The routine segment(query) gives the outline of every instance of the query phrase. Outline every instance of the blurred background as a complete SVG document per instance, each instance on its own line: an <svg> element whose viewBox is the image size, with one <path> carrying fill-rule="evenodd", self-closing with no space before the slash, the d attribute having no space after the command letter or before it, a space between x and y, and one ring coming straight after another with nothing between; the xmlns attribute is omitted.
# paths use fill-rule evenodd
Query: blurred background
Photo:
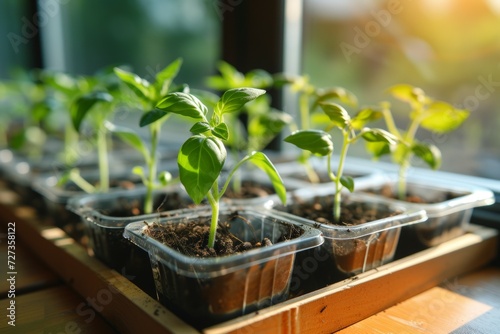
<svg viewBox="0 0 500 334"><path fill-rule="evenodd" d="M439 137L420 129L417 138L439 146L443 152L442 170L490 178L500 179L500 20L500 0L390 0L386 1L312 0L142 0L1 0L0 5L0 34L2 38L0 53L0 80L9 80L15 77L18 69L45 68L75 74L91 74L106 66L127 64L140 76L153 79L154 74L176 58L183 57L184 63L177 80L196 88L205 88L205 78L216 73L218 61L224 59L242 71L259 68L275 73L307 74L314 85L320 87L342 86L355 93L362 104L371 105L390 98L384 91L393 84L406 83L421 87L428 95L472 111L469 119L456 131ZM405 105L394 104L396 123L401 124L406 119L408 110ZM293 114L295 108L285 101L278 106ZM352 155L365 156L364 150L359 146L352 149ZM285 98L289 95L276 94L277 98Z"/></svg>

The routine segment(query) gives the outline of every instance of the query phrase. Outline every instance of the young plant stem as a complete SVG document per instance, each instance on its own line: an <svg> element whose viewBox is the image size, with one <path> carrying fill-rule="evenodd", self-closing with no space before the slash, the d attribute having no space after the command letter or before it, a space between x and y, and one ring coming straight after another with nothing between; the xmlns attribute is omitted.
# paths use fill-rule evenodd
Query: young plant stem
<svg viewBox="0 0 500 334"><path fill-rule="evenodd" d="M77 186L85 192L88 193L94 193L96 189L95 188L95 187L83 178L76 169L72 169L70 173L70 180L74 182Z"/></svg>
<svg viewBox="0 0 500 334"><path fill-rule="evenodd" d="M62 159L67 166L72 165L75 160L74 158L75 152L74 154L73 150L76 146L78 143L78 134L71 123L72 122L67 122L66 127L65 125L64 140L64 151Z"/></svg>
<svg viewBox="0 0 500 334"><path fill-rule="evenodd" d="M340 154L336 177L334 178L335 186L334 206L333 211L334 222L339 222L340 218L341 208L341 192L342 188L341 179L343 172L345 161L350 143L349 136L349 132L344 130L343 131L343 143ZM329 164L328 169L331 170L330 159L331 161L331 154L328 158L329 160Z"/></svg>
<svg viewBox="0 0 500 334"><path fill-rule="evenodd" d="M419 125L423 118L423 113L419 110L418 116L414 117L403 139L404 143L404 151L398 174L398 190L397 188L398 196L399 200L405 200L407 191L406 183L406 179L407 171L410 165L410 161L414 155L411 150L411 146L414 141Z"/></svg>
<svg viewBox="0 0 500 334"><path fill-rule="evenodd" d="M211 207L212 212L210 229L209 234L209 238L207 247L210 248L214 248L215 244L216 233L218 224L219 214L219 199L212 194L212 190L207 193L207 198ZM217 187L216 183L214 186Z"/></svg>
<svg viewBox="0 0 500 334"><path fill-rule="evenodd" d="M98 158L100 181L100 190L103 192L108 192L109 188L109 167L107 147L107 143L106 132L103 125L97 130L97 140ZM104 124L103 122L100 124Z"/></svg>
<svg viewBox="0 0 500 334"><path fill-rule="evenodd" d="M306 93L302 93L299 98L299 103L301 124L301 128L304 130L310 129L310 125L309 114L310 114L309 101L310 95ZM310 162L310 153L306 151L302 151L301 161L304 166L306 174L310 182L314 184L319 183L320 181L319 177Z"/></svg>
<svg viewBox="0 0 500 334"><path fill-rule="evenodd" d="M157 171L157 152L158 144L160 133L160 123L152 123L150 128L151 140L151 154L150 158L148 162L148 179L146 185L147 190L143 209L146 214L152 213L153 209L153 192Z"/></svg>

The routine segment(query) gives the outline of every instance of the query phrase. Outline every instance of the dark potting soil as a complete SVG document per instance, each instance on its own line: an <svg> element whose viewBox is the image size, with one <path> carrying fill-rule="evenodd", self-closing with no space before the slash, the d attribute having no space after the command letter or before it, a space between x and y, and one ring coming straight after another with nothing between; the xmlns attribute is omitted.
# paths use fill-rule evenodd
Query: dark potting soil
<svg viewBox="0 0 500 334"><path fill-rule="evenodd" d="M450 192L436 192L431 200L425 199L423 197L408 191L404 200L404 201L412 203L426 204L430 204L437 203L453 199L460 196L460 195ZM368 192L384 196L385 197L393 199L398 199L396 192L394 189L394 187L389 184L385 184L382 188L378 190L372 189L366 190Z"/></svg>
<svg viewBox="0 0 500 334"><path fill-rule="evenodd" d="M154 199L153 207L155 212L165 212L173 210L189 208L195 207L195 204L186 196L179 192L172 192L156 196ZM118 203L115 208L100 209L99 212L107 216L120 217L127 217L140 215L144 213L143 209L144 197L141 198L131 199L123 197L124 198L118 198Z"/></svg>
<svg viewBox="0 0 500 334"><path fill-rule="evenodd" d="M294 205L290 205L287 209L289 213L324 224L349 226L362 224L379 219L381 219L400 214L400 211L388 210L380 210L373 206L373 204L358 202L353 202L349 203L346 201L342 203L341 208L340 220L337 222L333 222L333 197L317 197L311 202L305 202L298 198L294 198ZM325 218L330 216L332 219Z"/></svg>
<svg viewBox="0 0 500 334"><path fill-rule="evenodd" d="M236 199L247 199L254 198L263 197L271 195L275 193L273 186L268 186L258 182L247 180L243 180L241 186L241 191L235 192L231 187L228 187L224 195L225 198Z"/></svg>
<svg viewBox="0 0 500 334"><path fill-rule="evenodd" d="M210 257L225 256L239 253L253 249L263 247L267 247L273 245L272 241L266 237L261 240L242 241L230 231L231 227L231 222L234 218L245 219L235 212L224 222L218 224L214 249L207 247L209 235L209 217L202 220L197 219L184 223L161 225L154 223L149 225L144 231L145 234L178 251L185 255L199 257ZM276 242L294 239L300 236L304 232L300 228L290 224L288 234L281 236Z"/></svg>

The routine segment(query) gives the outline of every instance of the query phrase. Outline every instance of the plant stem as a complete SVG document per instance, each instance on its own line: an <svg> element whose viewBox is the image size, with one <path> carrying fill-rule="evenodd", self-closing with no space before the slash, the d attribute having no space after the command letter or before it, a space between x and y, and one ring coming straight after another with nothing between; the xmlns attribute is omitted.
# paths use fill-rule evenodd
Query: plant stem
<svg viewBox="0 0 500 334"><path fill-rule="evenodd" d="M211 191L209 191L207 195L208 200L210 204L212 211L210 230L209 234L209 238L207 247L210 248L214 248L215 244L216 233L218 224L219 214L219 200L212 195Z"/></svg>
<svg viewBox="0 0 500 334"><path fill-rule="evenodd" d="M87 181L80 175L78 170L77 169L73 169L70 173L70 180L74 182L77 186L85 192L88 193L94 193L96 189L95 188L94 186Z"/></svg>
<svg viewBox="0 0 500 334"><path fill-rule="evenodd" d="M310 118L309 111L309 95L305 93L304 93L300 95L299 100L300 107L301 129L306 130L310 128L309 116Z"/></svg>
<svg viewBox="0 0 500 334"><path fill-rule="evenodd" d="M146 193L144 205L143 209L145 214L152 213L153 209L153 192L157 171L157 151L160 132L160 123L152 123L150 128L151 138L151 158L148 162L148 179L146 185Z"/></svg>
<svg viewBox="0 0 500 334"><path fill-rule="evenodd" d="M98 158L100 181L100 190L103 192L109 192L109 166L107 150L107 143L106 132L103 126L99 126L97 134L97 140ZM104 124L103 122L100 124Z"/></svg>
<svg viewBox="0 0 500 334"><path fill-rule="evenodd" d="M411 148L413 144L416 133L420 124L424 116L422 110L419 110L416 117L414 117L404 137L404 145L405 150L403 155L398 174L398 186L397 193L399 200L405 200L407 191L406 186L406 177L407 171L410 165L410 161L413 155Z"/></svg>
<svg viewBox="0 0 500 334"><path fill-rule="evenodd" d="M64 149L63 160L65 164L69 166L73 164L75 160L74 156L75 152L71 151L78 145L78 133L74 128L70 121L68 121L65 127L64 140Z"/></svg>
<svg viewBox="0 0 500 334"><path fill-rule="evenodd" d="M337 169L337 174L335 180L335 191L334 206L334 210L333 214L335 222L337 222L340 220L341 206L341 194L342 188L341 179L343 172L345 161L350 142L349 141L349 132L344 130L343 131L343 143L339 158L339 161Z"/></svg>

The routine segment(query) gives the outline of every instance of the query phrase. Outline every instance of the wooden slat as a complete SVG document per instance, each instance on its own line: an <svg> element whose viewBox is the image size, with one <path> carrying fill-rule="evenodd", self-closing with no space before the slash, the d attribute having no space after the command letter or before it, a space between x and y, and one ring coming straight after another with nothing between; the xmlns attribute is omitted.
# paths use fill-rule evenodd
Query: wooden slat
<svg viewBox="0 0 500 334"><path fill-rule="evenodd" d="M87 305L84 300L68 287L64 286L58 286L22 295L15 298L15 319L14 326L9 325L9 321L12 321L8 317L0 322L0 332L5 333L84 333L117 333L103 318ZM6 310L11 299L2 299L0 303L4 312L11 312Z"/></svg>
<svg viewBox="0 0 500 334"><path fill-rule="evenodd" d="M0 192L0 209L6 221L16 221L17 236L34 252L43 252L43 259L48 267L58 275L82 297L106 300L107 296L111 296L109 302L104 306L96 309L117 329L122 333L155 332L168 333L200 333L182 321L155 300L150 297L120 274L106 266L96 259L89 256L84 248L67 237L60 229L41 225L30 208L17 206L14 200L1 203L1 198L8 199L13 197L4 190Z"/></svg>
<svg viewBox="0 0 500 334"><path fill-rule="evenodd" d="M375 333L405 333L410 334L433 333L451 333L474 319L479 317L492 309L492 307L488 305L463 296L459 294L440 287L434 287L414 297L386 310L366 319L338 332L340 334Z"/></svg>
<svg viewBox="0 0 500 334"><path fill-rule="evenodd" d="M344 328L435 286L447 279L474 270L487 263L496 255L497 231L490 229L474 228L474 233L469 233L439 246L424 251L346 280L275 306L205 330L206 334L231 333L245 333L246 328L261 333L330 333Z"/></svg>
<svg viewBox="0 0 500 334"><path fill-rule="evenodd" d="M17 240L14 251L15 259L15 270L17 274L15 276L15 285L16 295L42 288L59 284L62 282L59 277L42 264L40 259L31 252L27 250L27 246ZM7 248L7 243L5 238L0 238L0 266L6 273L8 255ZM10 288L10 284L5 278L0 281L0 298L5 297Z"/></svg>
<svg viewBox="0 0 500 334"><path fill-rule="evenodd" d="M474 227L470 233L439 246L423 251L368 272L265 309L204 330L207 334L224 333L327 333L339 330L433 287L447 279L475 269L489 262L496 254L497 232L492 229ZM43 252L43 258L49 268L55 272L84 299L100 300L95 309L115 328L123 333L150 332L173 333L200 333L196 329L185 323L122 276L88 255L83 248L64 235L61 230L42 225L28 208L19 207L0 191L0 210L7 220L16 220L19 238L35 252Z"/></svg>

